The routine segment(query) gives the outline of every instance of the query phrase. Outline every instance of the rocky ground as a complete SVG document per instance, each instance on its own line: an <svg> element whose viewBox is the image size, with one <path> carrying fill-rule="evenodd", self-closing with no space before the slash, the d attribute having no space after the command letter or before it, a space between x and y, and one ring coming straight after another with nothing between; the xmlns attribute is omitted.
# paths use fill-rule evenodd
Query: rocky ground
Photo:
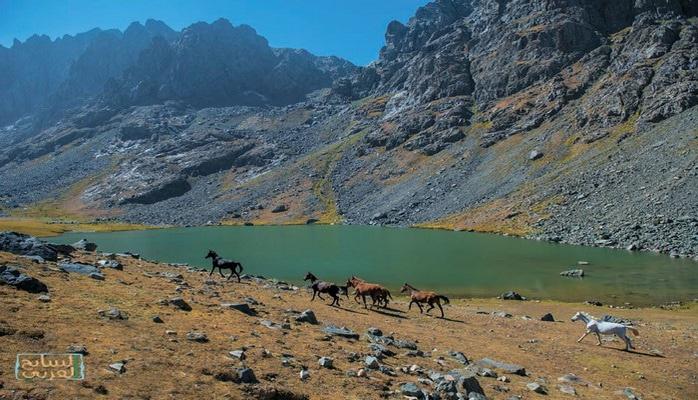
<svg viewBox="0 0 698 400"><path fill-rule="evenodd" d="M82 243L69 255L29 238L22 238L20 247L3 247L32 257L0 252L0 379L0 399L98 398L202 398L256 399L405 398L533 399L537 398L650 399L690 399L698 394L696 331L698 316L694 305L668 309L654 308L621 310L578 304L490 299L453 299L444 319L408 310L406 299L397 297L388 308L368 310L343 297L341 307L330 307L327 300L311 300L307 289L271 279L245 275L241 284L182 265L157 264L126 254L107 254L91 251L90 243ZM13 375L16 352L65 352L85 353L86 377L84 381L16 381ZM584 326L569 321L570 315L583 310L597 316L608 314L630 321L642 334L634 339L638 350L626 353L619 339L606 338L600 348L591 337L577 344ZM550 312L555 322L540 320Z"/></svg>

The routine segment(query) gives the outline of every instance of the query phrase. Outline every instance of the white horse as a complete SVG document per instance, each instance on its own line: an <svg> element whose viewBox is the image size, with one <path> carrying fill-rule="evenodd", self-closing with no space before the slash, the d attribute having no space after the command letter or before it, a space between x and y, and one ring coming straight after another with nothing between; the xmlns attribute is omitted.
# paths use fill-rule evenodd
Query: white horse
<svg viewBox="0 0 698 400"><path fill-rule="evenodd" d="M626 346L625 350L628 351L634 348L630 339L627 335L627 330L630 330L635 336L639 336L639 331L632 327L617 323L596 320L589 315L583 312L578 312L570 319L574 321L582 320L586 325L586 333L580 337L577 342L581 342L586 336L592 332L596 334L598 341L597 345L602 345L600 334L609 335L615 335L622 339L625 342Z"/></svg>

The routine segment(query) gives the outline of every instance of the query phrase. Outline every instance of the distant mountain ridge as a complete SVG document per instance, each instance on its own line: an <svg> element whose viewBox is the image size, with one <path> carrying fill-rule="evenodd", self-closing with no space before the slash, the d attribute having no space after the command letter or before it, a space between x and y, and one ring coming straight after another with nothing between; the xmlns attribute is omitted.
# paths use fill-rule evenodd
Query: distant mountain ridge
<svg viewBox="0 0 698 400"><path fill-rule="evenodd" d="M78 107L100 97L105 104L120 106L152 103L167 100L181 100L198 106L259 105L267 104L282 105L300 101L311 91L330 86L333 80L354 71L353 64L337 57L317 57L304 50L274 49L248 25L234 27L228 20L220 19L210 24L201 22L176 32L161 21L149 19L143 24L134 21L125 31L96 29L73 36L67 35L52 42L47 36L33 36L23 43L16 41L11 48L0 47L0 123L10 123L23 116L43 112L45 117L55 117L72 107Z"/></svg>

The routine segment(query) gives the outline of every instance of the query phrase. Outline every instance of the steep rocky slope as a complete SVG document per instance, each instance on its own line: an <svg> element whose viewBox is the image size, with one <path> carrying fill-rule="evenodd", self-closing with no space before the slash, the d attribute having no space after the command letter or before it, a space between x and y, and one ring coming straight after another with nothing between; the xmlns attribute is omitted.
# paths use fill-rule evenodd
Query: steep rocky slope
<svg viewBox="0 0 698 400"><path fill-rule="evenodd" d="M335 222L425 226L507 233L563 242L661 251L678 256L698 255L698 176L696 137L698 113L698 10L693 1L655 1L493 1L439 0L419 9L407 25L394 21L386 28L386 43L375 63L358 69L340 59L317 57L300 50L272 49L249 26L234 27L225 21L195 25L168 39L159 34L120 77L110 80L97 98L67 113L60 122L40 131L21 121L3 129L0 141L21 137L0 153L0 197L8 214L20 215L48 209L74 218L89 216L155 224Z"/></svg>

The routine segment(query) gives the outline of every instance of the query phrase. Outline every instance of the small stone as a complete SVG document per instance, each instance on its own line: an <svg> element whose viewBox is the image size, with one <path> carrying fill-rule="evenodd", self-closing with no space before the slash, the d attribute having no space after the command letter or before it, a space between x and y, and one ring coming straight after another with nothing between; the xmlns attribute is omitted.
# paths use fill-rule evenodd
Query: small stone
<svg viewBox="0 0 698 400"><path fill-rule="evenodd" d="M416 384L410 382L404 384L400 386L400 392L402 395L407 396L419 398L423 397L422 391L418 388Z"/></svg>
<svg viewBox="0 0 698 400"><path fill-rule="evenodd" d="M559 385L558 388L561 392L567 394L575 396L577 393L574 387L573 387L569 385Z"/></svg>
<svg viewBox="0 0 698 400"><path fill-rule="evenodd" d="M111 309L107 311L101 310L99 310L98 313L102 318L106 318L112 320L128 320L128 315L117 308L109 308Z"/></svg>
<svg viewBox="0 0 698 400"><path fill-rule="evenodd" d="M532 150L529 154L529 160L534 161L532 160L536 160L542 158L544 154L541 151L537 150Z"/></svg>
<svg viewBox="0 0 698 400"><path fill-rule="evenodd" d="M104 275L100 273L90 273L89 276L90 278L101 281L104 281L105 279Z"/></svg>
<svg viewBox="0 0 698 400"><path fill-rule="evenodd" d="M66 350L67 353L71 353L78 354L87 355L89 354L87 348L83 345L69 345Z"/></svg>
<svg viewBox="0 0 698 400"><path fill-rule="evenodd" d="M209 340L206 334L202 332L198 332L193 331L189 332L188 332L186 336L187 340L188 340L200 343L204 343L209 341Z"/></svg>
<svg viewBox="0 0 698 400"><path fill-rule="evenodd" d="M174 297L164 301L166 302L164 303L171 305L180 310L187 311L191 311L192 309L191 307L183 298L179 297Z"/></svg>
<svg viewBox="0 0 698 400"><path fill-rule="evenodd" d="M367 367L371 369L378 369L379 367L379 362L377 358L373 356L366 356L364 362Z"/></svg>
<svg viewBox="0 0 698 400"><path fill-rule="evenodd" d="M41 295L36 298L41 302L42 302L46 303L51 302L51 297L47 295Z"/></svg>
<svg viewBox="0 0 698 400"><path fill-rule="evenodd" d="M121 374L126 372L125 365L123 362L117 362L109 365L109 369L117 373Z"/></svg>
<svg viewBox="0 0 698 400"><path fill-rule="evenodd" d="M242 368L237 371L237 375L239 382L244 383L253 383L257 382L256 376L255 375L252 369L248 368Z"/></svg>
<svg viewBox="0 0 698 400"><path fill-rule="evenodd" d="M362 368L357 371L357 377L366 377L367 375L367 371L364 369Z"/></svg>
<svg viewBox="0 0 698 400"><path fill-rule="evenodd" d="M304 311L294 319L298 322L303 322L313 324L318 324L317 318L316 317L313 311L308 309Z"/></svg>
<svg viewBox="0 0 698 400"><path fill-rule="evenodd" d="M254 316L256 315L256 311L250 307L247 303L222 303L221 307L229 309L233 309L243 313L250 316Z"/></svg>
<svg viewBox="0 0 698 400"><path fill-rule="evenodd" d="M547 394L547 391L545 387L535 382L531 382L526 385L529 390L540 394Z"/></svg>
<svg viewBox="0 0 698 400"><path fill-rule="evenodd" d="M368 334L375 336L383 336L383 335L382 331L378 328L374 327L371 327L367 329Z"/></svg>
<svg viewBox="0 0 698 400"><path fill-rule="evenodd" d="M333 359L329 357L321 357L318 362L319 365L325 368L332 368L333 366Z"/></svg>
<svg viewBox="0 0 698 400"><path fill-rule="evenodd" d="M155 323L163 323L165 322L161 319L162 318L156 315L152 317L152 321Z"/></svg>
<svg viewBox="0 0 698 400"><path fill-rule="evenodd" d="M235 351L230 351L229 354L231 357L236 358L242 361L242 360L246 359L246 356L244 350L233 350Z"/></svg>
<svg viewBox="0 0 698 400"><path fill-rule="evenodd" d="M309 378L310 376L310 374L308 370L304 368L303 370L302 368L299 375L301 380L305 380Z"/></svg>
<svg viewBox="0 0 698 400"><path fill-rule="evenodd" d="M165 331L166 335L177 335L177 331L173 330L167 330Z"/></svg>
<svg viewBox="0 0 698 400"><path fill-rule="evenodd" d="M510 382L510 380L507 376L503 375L498 377L497 376L497 381L503 382L505 383Z"/></svg>
<svg viewBox="0 0 698 400"><path fill-rule="evenodd" d="M541 321L552 322L556 321L551 313L547 313L541 317Z"/></svg>

